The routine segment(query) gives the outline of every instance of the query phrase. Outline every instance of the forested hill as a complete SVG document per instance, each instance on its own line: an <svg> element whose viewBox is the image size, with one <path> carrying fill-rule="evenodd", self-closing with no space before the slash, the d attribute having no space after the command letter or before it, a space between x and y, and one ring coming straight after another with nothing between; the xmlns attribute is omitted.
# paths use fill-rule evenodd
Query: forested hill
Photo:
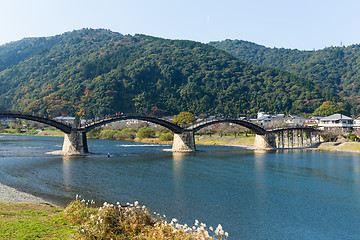
<svg viewBox="0 0 360 240"><path fill-rule="evenodd" d="M334 94L314 86L311 82L279 70L256 67L245 63L225 52L209 45L191 41L162 39L143 35L124 35L106 30L83 29L52 37L42 38L30 38L0 46L0 109L9 109L53 116L71 114L77 112L84 113L86 117L102 116L116 112L150 114L176 114L182 111L191 111L197 114L254 114L259 110L294 113L306 112L310 113L325 101L339 102L340 98Z"/></svg>
<svg viewBox="0 0 360 240"><path fill-rule="evenodd" d="M331 47L315 51L303 51L278 48L269 48L246 41L234 40L226 40L219 42L211 42L210 45L226 51L239 59L251 64L258 66L275 68L287 71L301 77L308 79L323 89L329 89L336 92L341 96L348 98L349 101L359 102L360 90L360 45L353 45L346 47Z"/></svg>

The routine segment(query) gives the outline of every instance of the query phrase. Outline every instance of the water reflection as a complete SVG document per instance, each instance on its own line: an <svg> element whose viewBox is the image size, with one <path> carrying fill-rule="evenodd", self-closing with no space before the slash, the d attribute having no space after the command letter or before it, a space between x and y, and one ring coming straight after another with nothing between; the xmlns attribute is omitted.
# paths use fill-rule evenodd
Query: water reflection
<svg viewBox="0 0 360 240"><path fill-rule="evenodd" d="M173 171L174 191L176 201L174 202L178 203L182 201L180 200L183 199L183 170L185 159L186 153L173 152L172 155Z"/></svg>
<svg viewBox="0 0 360 240"><path fill-rule="evenodd" d="M183 164L185 157L185 155L189 155L186 153L174 152L172 153L173 161L173 171L176 182L177 180L178 182L179 178L181 179Z"/></svg>
<svg viewBox="0 0 360 240"><path fill-rule="evenodd" d="M64 189L65 191L69 191L70 190L71 180L71 157L69 156L64 156L62 157L62 161L63 179Z"/></svg>

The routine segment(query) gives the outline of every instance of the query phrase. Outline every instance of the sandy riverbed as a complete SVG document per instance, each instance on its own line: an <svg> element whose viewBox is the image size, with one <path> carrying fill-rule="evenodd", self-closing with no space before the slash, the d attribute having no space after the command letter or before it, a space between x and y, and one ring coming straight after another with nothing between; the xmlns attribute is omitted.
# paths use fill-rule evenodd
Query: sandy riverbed
<svg viewBox="0 0 360 240"><path fill-rule="evenodd" d="M46 201L42 199L26 193L22 192L19 191L11 187L4 185L0 183L0 202L17 203L25 202L36 203L42 203L46 202Z"/></svg>

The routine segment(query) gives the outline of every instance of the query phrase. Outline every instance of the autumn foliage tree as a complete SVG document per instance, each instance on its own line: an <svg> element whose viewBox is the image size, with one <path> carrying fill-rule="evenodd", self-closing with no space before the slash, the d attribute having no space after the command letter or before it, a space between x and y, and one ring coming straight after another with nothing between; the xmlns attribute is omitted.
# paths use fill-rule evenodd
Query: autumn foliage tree
<svg viewBox="0 0 360 240"><path fill-rule="evenodd" d="M334 114L347 114L347 111L341 107L335 104L333 104L329 101L325 101L321 106L316 109L315 110L313 114L316 115L324 116L328 116Z"/></svg>
<svg viewBox="0 0 360 240"><path fill-rule="evenodd" d="M184 125L189 124L195 121L196 120L196 116L193 114L189 112L182 112L179 114L174 116L173 122L180 125Z"/></svg>

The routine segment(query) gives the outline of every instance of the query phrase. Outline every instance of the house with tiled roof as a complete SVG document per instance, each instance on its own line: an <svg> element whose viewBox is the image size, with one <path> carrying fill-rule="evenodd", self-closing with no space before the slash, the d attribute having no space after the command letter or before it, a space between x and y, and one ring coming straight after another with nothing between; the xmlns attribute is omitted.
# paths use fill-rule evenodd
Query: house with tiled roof
<svg viewBox="0 0 360 240"><path fill-rule="evenodd" d="M341 128L345 130L352 129L354 125L354 121L353 118L347 116L342 114L334 114L320 119L318 126L322 129L339 128Z"/></svg>

